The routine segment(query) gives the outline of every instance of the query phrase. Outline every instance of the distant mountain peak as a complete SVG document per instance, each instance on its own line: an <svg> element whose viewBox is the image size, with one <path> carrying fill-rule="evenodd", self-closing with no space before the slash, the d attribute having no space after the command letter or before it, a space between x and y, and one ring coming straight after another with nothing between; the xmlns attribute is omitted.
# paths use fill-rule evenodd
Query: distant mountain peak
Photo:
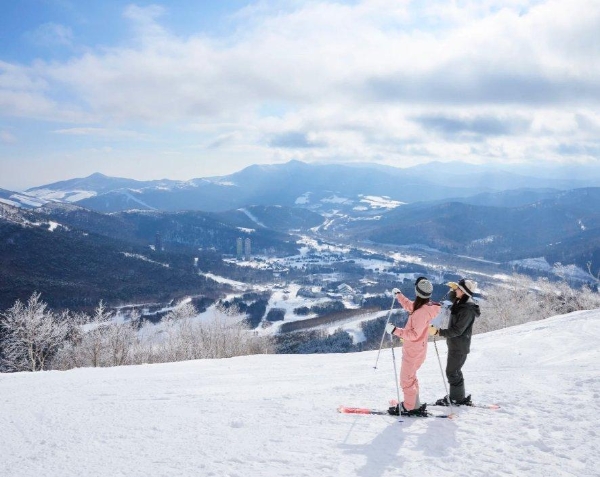
<svg viewBox="0 0 600 477"><path fill-rule="evenodd" d="M99 172L95 172L85 178L87 179L99 179L97 178L104 179L110 179L111 177L106 175Z"/></svg>

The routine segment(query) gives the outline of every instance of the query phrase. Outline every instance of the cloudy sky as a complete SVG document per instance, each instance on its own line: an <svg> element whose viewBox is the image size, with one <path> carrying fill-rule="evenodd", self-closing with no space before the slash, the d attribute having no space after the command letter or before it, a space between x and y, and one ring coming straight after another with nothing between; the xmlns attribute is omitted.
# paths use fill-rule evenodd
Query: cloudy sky
<svg viewBox="0 0 600 477"><path fill-rule="evenodd" d="M280 163L295 159L311 162L373 162L404 167L426 162L463 160L473 163L515 163L600 162L600 2L596 0L456 0L452 1L356 0L352 1L296 0L211 0L129 3L116 0L14 0L0 5L0 188L16 190L95 172L138 179L183 179L228 174L254 163Z"/></svg>

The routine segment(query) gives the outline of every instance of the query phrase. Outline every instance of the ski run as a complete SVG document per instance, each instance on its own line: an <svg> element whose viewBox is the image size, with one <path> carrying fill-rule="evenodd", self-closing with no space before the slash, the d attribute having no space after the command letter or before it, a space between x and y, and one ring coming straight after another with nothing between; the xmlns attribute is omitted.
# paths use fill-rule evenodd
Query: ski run
<svg viewBox="0 0 600 477"><path fill-rule="evenodd" d="M579 312L474 336L471 353L464 369L467 390L478 404L497 403L501 409L456 408L456 419L395 418L387 415L365 416L335 412L340 404L385 410L396 393L391 350L382 350L377 371L373 367L378 351L347 354L311 355L259 355L235 358L124 367L0 375L0 446L2 450L1 477L158 476L277 477L288 476L358 476L363 477L408 476L430 477L457 476L599 476L597 460L600 438L600 310ZM434 346L429 346L427 359L419 373L422 401L431 402L445 394ZM446 358L445 341L437 344L443 364Z"/></svg>

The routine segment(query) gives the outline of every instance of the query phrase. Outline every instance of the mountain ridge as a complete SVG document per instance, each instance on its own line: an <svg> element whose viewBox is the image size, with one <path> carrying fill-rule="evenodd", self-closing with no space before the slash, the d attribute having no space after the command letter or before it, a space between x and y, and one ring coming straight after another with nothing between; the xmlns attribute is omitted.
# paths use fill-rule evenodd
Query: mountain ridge
<svg viewBox="0 0 600 477"><path fill-rule="evenodd" d="M84 178L72 179L29 189L24 192L39 200L66 200L98 211L107 212L135 209L224 211L250 205L286 205L331 211L332 207L324 206L323 201L334 196L343 197L356 203L360 194L384 196L397 201L412 203L423 200L440 200L518 188L574 188L581 183L565 179L545 179L500 169L460 163L434 163L406 168L361 163L353 164L309 163L293 160L283 164L253 165L228 175L192 179L184 181L167 180L141 181L122 178L113 178L97 173ZM310 196L310 201L299 203L299 198Z"/></svg>

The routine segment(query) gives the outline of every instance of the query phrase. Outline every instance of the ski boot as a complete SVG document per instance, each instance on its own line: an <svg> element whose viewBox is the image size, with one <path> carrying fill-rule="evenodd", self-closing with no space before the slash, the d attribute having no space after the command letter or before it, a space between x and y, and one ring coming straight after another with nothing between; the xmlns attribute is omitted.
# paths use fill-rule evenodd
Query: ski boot
<svg viewBox="0 0 600 477"><path fill-rule="evenodd" d="M402 416L413 417L426 417L429 415L426 409L427 405L428 404L423 404L418 408L417 408L410 410L406 410L402 404L402 409L401 414Z"/></svg>
<svg viewBox="0 0 600 477"><path fill-rule="evenodd" d="M408 410L404 407L403 403L393 406L389 407L388 412L389 414L397 416L418 417L427 417L428 413L426 409L426 404L421 405L419 408Z"/></svg>
<svg viewBox="0 0 600 477"><path fill-rule="evenodd" d="M468 395L468 396L460 400L451 400L451 404L455 406L460 406L464 405L468 406L472 406L471 395ZM450 402L447 395L442 398L437 400L435 404L435 405L440 406L450 406Z"/></svg>

